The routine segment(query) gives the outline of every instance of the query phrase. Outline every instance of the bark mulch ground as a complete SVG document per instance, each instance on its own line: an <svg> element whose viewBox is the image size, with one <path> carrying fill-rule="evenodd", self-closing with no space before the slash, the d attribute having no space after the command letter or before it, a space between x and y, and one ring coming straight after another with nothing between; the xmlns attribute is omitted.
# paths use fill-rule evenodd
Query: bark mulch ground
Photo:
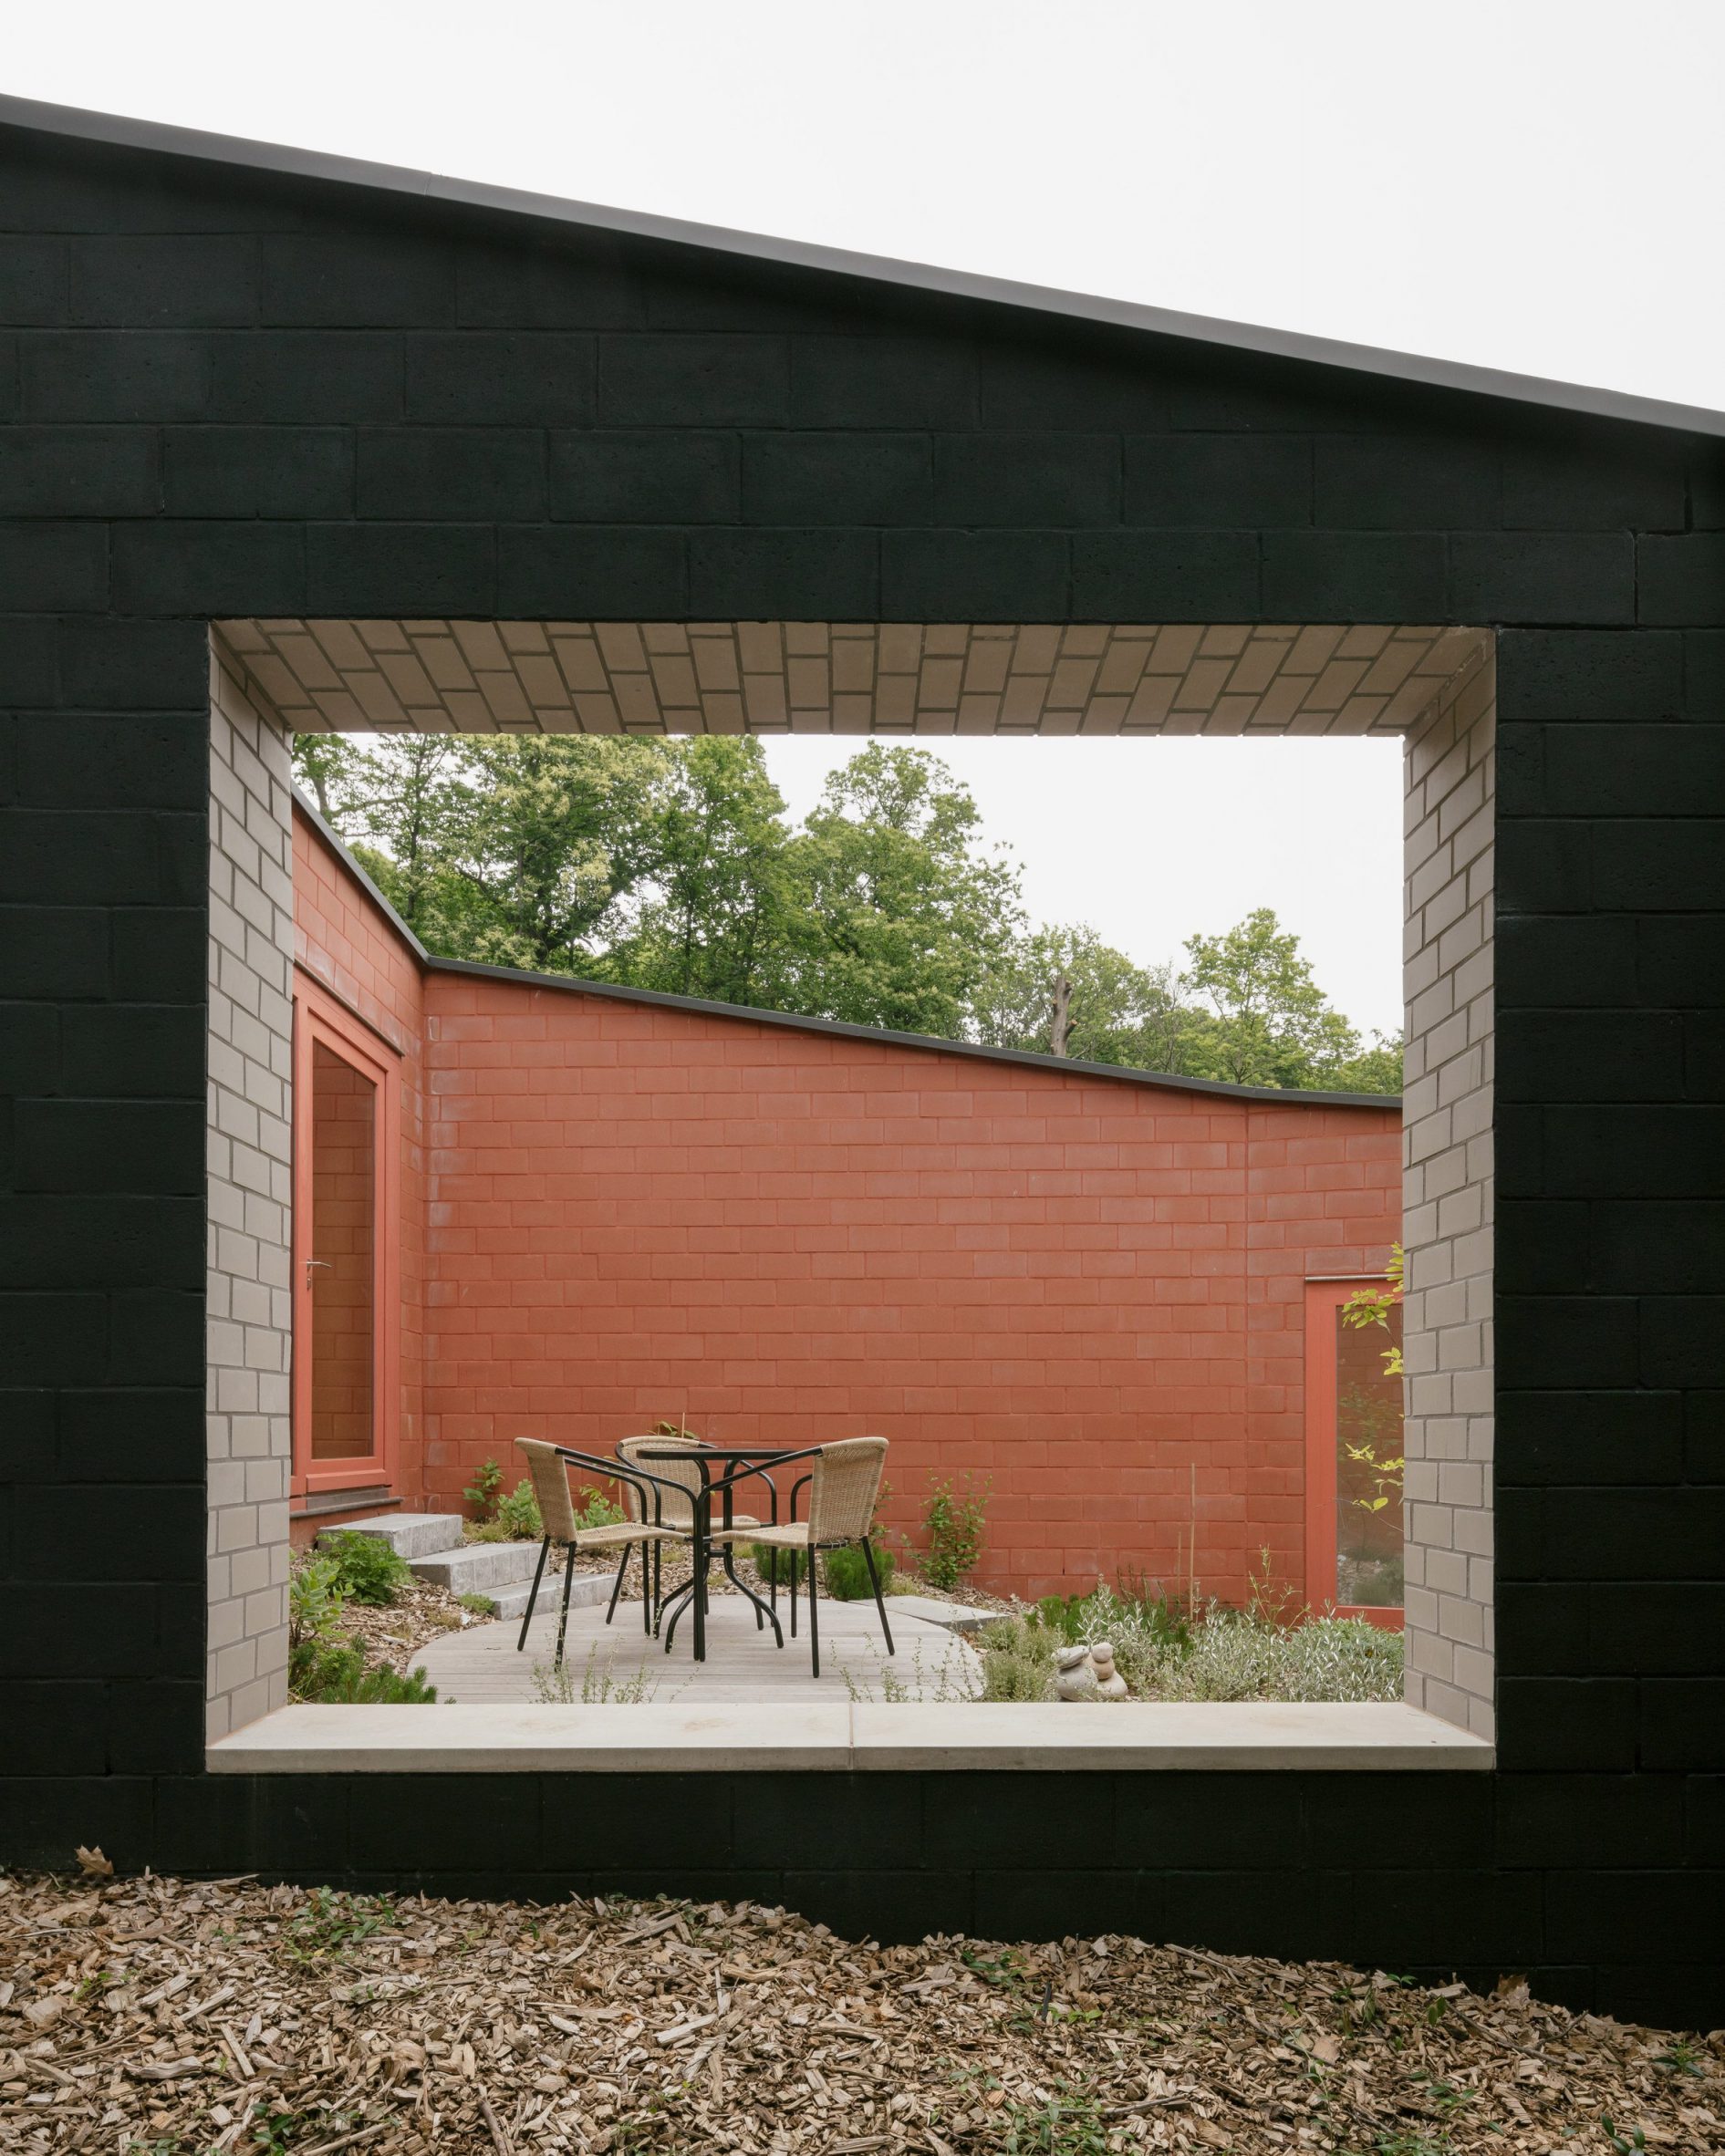
<svg viewBox="0 0 1725 2156"><path fill-rule="evenodd" d="M237 1881L112 1879L99 1852L82 1852L83 1879L0 1878L0 2149L149 2152L149 2156L331 2156L338 2150L513 2156L555 2151L743 2151L811 2156L905 2151L922 2156L1101 2156L1102 2151L1356 2151L1359 2156L1472 2156L1475 2151L1714 2151L1725 2146L1725 2042L1678 2037L1538 2004L1516 1985L1485 1997L1324 1964L1294 1965L1107 1937L1013 1949L947 1937L883 1950L762 1906L571 1900L553 1906L367 1897Z"/></svg>

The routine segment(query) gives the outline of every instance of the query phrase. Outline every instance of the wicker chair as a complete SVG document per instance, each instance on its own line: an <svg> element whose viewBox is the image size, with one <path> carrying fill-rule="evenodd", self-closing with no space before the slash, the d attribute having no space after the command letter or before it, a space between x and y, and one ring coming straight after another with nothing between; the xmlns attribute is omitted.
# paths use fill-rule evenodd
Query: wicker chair
<svg viewBox="0 0 1725 2156"><path fill-rule="evenodd" d="M806 1570L813 1674L820 1674L816 1552L857 1543L862 1549L889 1655L895 1652L869 1535L884 1469L888 1440L867 1436L828 1443L800 1456L814 1459L812 1472L799 1480L791 1492L789 1524L715 1530L714 1543L746 1539L765 1549L792 1552L791 1609L793 1636L796 1627L796 1571L799 1561ZM800 1521L795 1517L799 1492L809 1487L808 1518Z"/></svg>
<svg viewBox="0 0 1725 2156"><path fill-rule="evenodd" d="M578 1551L621 1550L605 1622L612 1622L631 1551L639 1542L641 1552L644 1630L652 1634L656 1614L649 1558L665 1542L685 1539L678 1530L646 1517L668 1493L673 1503L678 1492L667 1490L660 1478L630 1464L622 1473L616 1464L544 1441L518 1438L515 1446L525 1456L544 1528L544 1537L516 1649L523 1652L552 1545L560 1545L565 1552L565 1575L555 1665L562 1666L575 1554ZM569 1484L569 1465L577 1465L620 1481L629 1496L630 1518L622 1523L595 1528L578 1526Z"/></svg>

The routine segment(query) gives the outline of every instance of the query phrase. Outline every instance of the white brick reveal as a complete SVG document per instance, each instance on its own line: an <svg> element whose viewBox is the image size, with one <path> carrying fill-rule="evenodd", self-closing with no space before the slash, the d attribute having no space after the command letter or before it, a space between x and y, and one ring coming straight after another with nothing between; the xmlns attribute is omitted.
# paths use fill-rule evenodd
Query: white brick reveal
<svg viewBox="0 0 1725 2156"><path fill-rule="evenodd" d="M209 1023L207 1077L207 1325L208 1597L206 1725L213 1741L286 1702L291 1310L291 801L288 736L247 698L215 645L212 649L211 707Z"/></svg>
<svg viewBox="0 0 1725 2156"><path fill-rule="evenodd" d="M1487 639L1475 664L1445 685L1408 738L1406 751L1404 1242L1409 1258L1405 1318L1407 1701L1489 1738L1493 1736L1492 1365L1494 654Z"/></svg>

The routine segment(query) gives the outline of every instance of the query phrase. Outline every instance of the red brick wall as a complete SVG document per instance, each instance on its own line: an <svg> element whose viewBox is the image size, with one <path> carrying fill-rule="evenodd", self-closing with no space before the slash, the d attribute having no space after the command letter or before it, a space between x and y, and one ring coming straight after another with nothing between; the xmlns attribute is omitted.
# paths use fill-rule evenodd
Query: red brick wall
<svg viewBox="0 0 1725 2156"><path fill-rule="evenodd" d="M1124 1568L1173 1580L1193 1533L1200 1584L1237 1598L1262 1547L1280 1576L1302 1586L1304 1280L1310 1275L1380 1271L1399 1228L1399 1120L1396 1110L1255 1102L1025 1068L507 982L432 974L423 980L426 1182L423 1446L403 1456L434 1504L453 1504L474 1467L525 1434L601 1450L666 1415L712 1436L791 1446L872 1431L891 1440L889 1519L913 1529L930 1474L973 1469L992 1477L985 1579L1032 1592L1085 1587ZM338 918L325 902L318 931L332 956Z"/></svg>

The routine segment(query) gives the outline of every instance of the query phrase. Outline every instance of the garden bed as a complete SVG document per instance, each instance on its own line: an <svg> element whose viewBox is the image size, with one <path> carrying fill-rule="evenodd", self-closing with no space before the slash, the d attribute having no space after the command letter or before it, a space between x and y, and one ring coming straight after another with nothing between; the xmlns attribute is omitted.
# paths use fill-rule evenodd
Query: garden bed
<svg viewBox="0 0 1725 2156"><path fill-rule="evenodd" d="M1018 1947L945 1936L882 1950L764 1906L572 1899L554 1905L358 1897L246 1881L114 1881L91 1851L88 1877L0 1879L0 2149L171 2156L330 2156L339 2148L376 2156L563 2156L563 2152L737 2151L748 2155L1105 2156L1105 2152L1325 2151L1364 2156L1517 2156L1523 2151L1717 2149L1725 2136L1725 2047L1540 2004L1512 1980L1488 1996L1326 1963L1295 1964L1109 1937Z"/></svg>

